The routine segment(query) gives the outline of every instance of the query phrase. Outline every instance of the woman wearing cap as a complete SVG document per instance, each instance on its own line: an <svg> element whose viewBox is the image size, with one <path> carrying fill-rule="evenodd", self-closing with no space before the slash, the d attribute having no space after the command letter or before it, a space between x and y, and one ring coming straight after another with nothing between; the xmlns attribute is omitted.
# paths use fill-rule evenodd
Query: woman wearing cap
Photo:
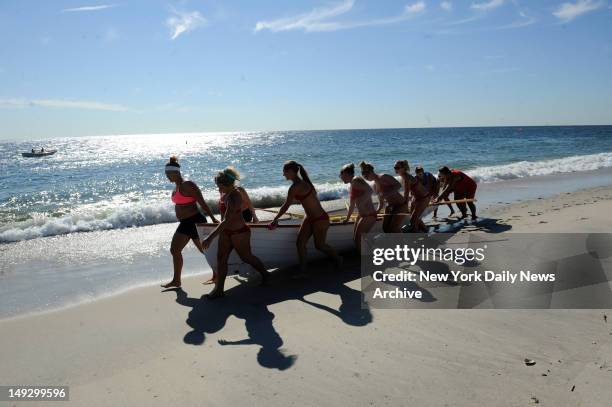
<svg viewBox="0 0 612 407"><path fill-rule="evenodd" d="M362 176L367 180L375 183L375 192L378 194L379 200L377 212L380 212L385 207L385 214L383 224L383 231L386 233L399 233L408 213L408 203L405 197L400 194L401 185L393 176L386 174L378 174L374 172L374 168L372 164L361 161L360 165Z"/></svg>
<svg viewBox="0 0 612 407"><path fill-rule="evenodd" d="M427 233L427 228L421 218L423 213L430 203L430 194L416 176L411 176L409 164L407 160L398 160L394 166L395 171L402 178L404 189L404 196L407 200L410 195L413 198L410 222L410 227L412 231L417 232L419 231Z"/></svg>
<svg viewBox="0 0 612 407"><path fill-rule="evenodd" d="M348 223L356 206L358 211L358 215L354 225L353 238L358 250L361 251L361 237L364 233L368 233L375 224L377 220L377 212L372 201L372 197L373 191L369 184L361 177L355 177L354 171L356 167L351 163L342 167L340 174L341 180L346 184L350 183L350 203L344 223Z"/></svg>
<svg viewBox="0 0 612 407"><path fill-rule="evenodd" d="M173 258L173 265L174 273L172 281L161 286L165 288L181 286L181 275L183 263L182 250L191 239L201 253L203 250L198 234L196 226L197 223L207 223L206 217L201 214L198 208L198 203L204 211L215 223L218 222L210 209L206 203L198 186L193 181L185 181L182 176L180 170L180 166L176 157L172 155L165 167L165 174L170 181L176 184L176 188L171 197L172 202L175 204L175 213L179 221L179 225L176 230L173 237L170 250Z"/></svg>
<svg viewBox="0 0 612 407"><path fill-rule="evenodd" d="M296 244L300 263L301 272L306 272L306 267L307 251L306 246L311 236L313 236L316 249L324 253L332 259L337 267L341 267L342 259L331 246L326 243L326 237L330 224L330 220L328 215L321 205L316 193L316 190L303 166L295 161L291 160L286 162L283 167L283 174L286 179L292 181L292 184L288 191L286 200L269 226L273 228L277 226L278 220L289 208L294 201L299 201L304 209L305 215L299 231Z"/></svg>
<svg viewBox="0 0 612 407"><path fill-rule="evenodd" d="M228 269L228 260L232 250L236 251L242 261L250 265L262 275L262 284L266 282L268 274L267 270L259 258L252 254L250 242L251 232L243 217L243 196L234 184L239 178L239 172L230 166L216 174L215 181L222 198L224 212L222 220L219 224L202 242L203 249L207 249L215 238L219 237L217 256L217 274L214 289L206 296L212 299L224 296L224 284Z"/></svg>

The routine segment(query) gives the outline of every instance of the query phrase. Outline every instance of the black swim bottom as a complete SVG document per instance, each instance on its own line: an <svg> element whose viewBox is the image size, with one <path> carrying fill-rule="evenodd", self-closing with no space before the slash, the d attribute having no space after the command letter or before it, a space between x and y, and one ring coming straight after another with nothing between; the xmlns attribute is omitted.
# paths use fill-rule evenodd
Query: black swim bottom
<svg viewBox="0 0 612 407"><path fill-rule="evenodd" d="M207 223L206 217L200 213L198 213L190 217L182 220L181 219L175 233L179 233L188 236L193 239L200 239L197 231L196 224L201 223Z"/></svg>
<svg viewBox="0 0 612 407"><path fill-rule="evenodd" d="M250 209L246 209L242 211L242 216L246 223L247 222L252 222L253 218L253 214L251 213Z"/></svg>

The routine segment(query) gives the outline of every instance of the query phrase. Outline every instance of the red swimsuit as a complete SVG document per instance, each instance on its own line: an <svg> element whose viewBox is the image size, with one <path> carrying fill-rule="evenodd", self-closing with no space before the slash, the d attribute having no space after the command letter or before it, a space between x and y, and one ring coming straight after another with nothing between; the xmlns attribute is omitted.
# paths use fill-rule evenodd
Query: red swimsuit
<svg viewBox="0 0 612 407"><path fill-rule="evenodd" d="M461 195L465 195L468 199L474 198L477 187L476 182L471 178L459 170L454 169L450 171L454 175L460 175L461 177L459 181L456 181L453 187L453 192L457 193Z"/></svg>
<svg viewBox="0 0 612 407"><path fill-rule="evenodd" d="M232 230L227 228L223 230L223 233L230 237L233 235L241 234L242 233L249 232L250 230L249 226L245 224L245 225L240 228ZM227 194L223 194L220 198L218 204L219 209L220 213L225 214L227 210L227 206L225 202L225 197L226 199ZM239 213L243 210L239 208L236 211L236 213Z"/></svg>

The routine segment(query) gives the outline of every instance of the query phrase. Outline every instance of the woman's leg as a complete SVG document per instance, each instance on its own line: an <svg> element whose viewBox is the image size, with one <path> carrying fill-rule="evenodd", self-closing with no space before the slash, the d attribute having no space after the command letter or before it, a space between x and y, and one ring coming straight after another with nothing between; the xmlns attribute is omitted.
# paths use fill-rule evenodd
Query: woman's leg
<svg viewBox="0 0 612 407"><path fill-rule="evenodd" d="M334 248L327 244L326 240L327 232L330 226L329 220L319 220L312 225L313 235L315 247L318 250L324 253L333 260L337 267L341 266L342 260L340 256L339 257Z"/></svg>
<svg viewBox="0 0 612 407"><path fill-rule="evenodd" d="M161 286L165 288L176 287L181 287L181 275L183 263L182 251L189 241L191 237L181 233L176 232L173 237L171 244L170 250L173 260L173 279L168 283Z"/></svg>
<svg viewBox="0 0 612 407"><path fill-rule="evenodd" d="M414 205L414 209L411 218L411 229L416 232L420 231L426 233L427 229L421 218L424 211L428 206L429 202L429 198L427 197L415 201Z"/></svg>
<svg viewBox="0 0 612 407"><path fill-rule="evenodd" d="M266 283L268 275L268 272L266 268L259 258L255 256L252 252L250 243L251 231L246 232L238 234L231 236L232 244L242 261L250 265L254 268L261 274L262 278L262 284Z"/></svg>
<svg viewBox="0 0 612 407"><path fill-rule="evenodd" d="M402 205L402 206L394 208L394 213L392 216L388 216L391 218L389 228L389 233L401 233L401 228L405 222L407 215L408 208L407 204Z"/></svg>
<svg viewBox="0 0 612 407"><path fill-rule="evenodd" d="M466 204L464 203L456 203L456 204L460 211L462 215L462 219L466 218L467 216L467 211ZM463 192L454 192L454 199L457 200L465 199L467 195Z"/></svg>
<svg viewBox="0 0 612 407"><path fill-rule="evenodd" d="M298 235L296 242L300 265L301 272L306 272L307 255L307 251L306 247L307 243L313 232L312 224L305 218L302 223L299 230Z"/></svg>
<svg viewBox="0 0 612 407"><path fill-rule="evenodd" d="M360 216L358 216L355 220L355 222L353 228L353 239L358 250L359 252L360 246L358 236L358 234L359 226L363 218Z"/></svg>
<svg viewBox="0 0 612 407"><path fill-rule="evenodd" d="M228 260L233 248L231 238L227 234L222 232L218 237L217 266L217 277L214 289L206 296L212 299L220 297L224 295L224 285L228 269Z"/></svg>
<svg viewBox="0 0 612 407"><path fill-rule="evenodd" d="M476 220L477 219L476 212L476 207L474 203L472 202L470 202L467 204L469 208L472 215L472 220ZM474 199L476 190L472 191L470 191L466 196L467 199Z"/></svg>
<svg viewBox="0 0 612 407"><path fill-rule="evenodd" d="M361 242L363 234L368 233L377 221L377 218L373 216L369 216L364 218L361 218L355 236L355 241L359 252L361 252Z"/></svg>
<svg viewBox="0 0 612 407"><path fill-rule="evenodd" d="M386 206L385 208L382 227L384 233L391 233L391 226L393 217L391 208L390 206Z"/></svg>
<svg viewBox="0 0 612 407"><path fill-rule="evenodd" d="M455 213L455 212L453 208L452 204L447 204L448 209L449 207L450 212L449 217L453 216ZM449 200L448 196L445 200L445 201L449 201Z"/></svg>

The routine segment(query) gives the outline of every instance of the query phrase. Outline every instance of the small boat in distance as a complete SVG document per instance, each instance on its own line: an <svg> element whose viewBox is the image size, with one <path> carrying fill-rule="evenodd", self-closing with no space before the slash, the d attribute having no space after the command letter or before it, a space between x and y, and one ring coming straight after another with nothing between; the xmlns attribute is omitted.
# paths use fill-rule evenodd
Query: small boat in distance
<svg viewBox="0 0 612 407"><path fill-rule="evenodd" d="M30 152L26 152L22 153L23 158L24 157L39 157L52 155L56 153L57 151L56 149L46 150L45 149L37 150L32 149L32 151Z"/></svg>

